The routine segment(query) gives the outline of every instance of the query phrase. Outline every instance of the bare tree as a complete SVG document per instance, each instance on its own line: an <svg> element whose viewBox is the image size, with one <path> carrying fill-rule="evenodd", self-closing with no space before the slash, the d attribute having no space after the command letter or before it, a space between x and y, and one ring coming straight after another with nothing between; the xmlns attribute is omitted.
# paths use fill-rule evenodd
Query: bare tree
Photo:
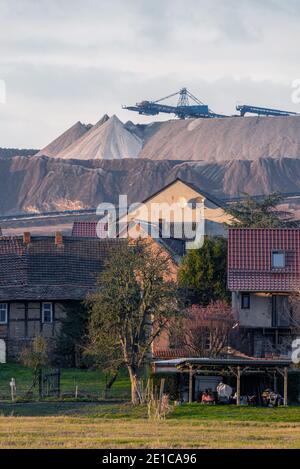
<svg viewBox="0 0 300 469"><path fill-rule="evenodd" d="M196 354L205 357L217 357L226 349L229 344L233 326L235 322L233 313L230 305L223 301L219 300L205 306L193 305L187 312L186 317L183 322L182 337L182 342L189 353Z"/></svg>
<svg viewBox="0 0 300 469"><path fill-rule="evenodd" d="M46 340L42 336L38 336L34 338L31 344L24 347L21 352L20 359L21 363L28 367L32 369L33 375L33 381L28 393L39 383L39 395L41 395L41 377L42 371L49 363L49 359Z"/></svg>
<svg viewBox="0 0 300 469"><path fill-rule="evenodd" d="M88 301L90 312L88 353L94 356L100 367L116 371L121 365L127 368L131 382L132 398L132 403L136 404L141 402L140 381L144 364L150 359L149 354L152 343L167 325L170 318L180 315L180 310L177 299L177 285L172 276L172 260L166 252L159 248L154 249L152 245L144 241L138 241L134 244L122 243L111 252L107 260L104 272L100 275L98 289L94 294L90 295Z"/></svg>

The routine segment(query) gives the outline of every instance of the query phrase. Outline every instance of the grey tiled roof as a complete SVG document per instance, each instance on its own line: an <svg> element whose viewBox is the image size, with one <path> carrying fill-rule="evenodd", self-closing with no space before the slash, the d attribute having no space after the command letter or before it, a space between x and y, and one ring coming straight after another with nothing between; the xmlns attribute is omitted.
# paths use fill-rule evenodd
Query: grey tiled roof
<svg viewBox="0 0 300 469"><path fill-rule="evenodd" d="M55 246L54 237L32 237L30 244L24 245L22 237L0 237L0 301L8 300L65 299L84 299L87 293L95 288L98 275L103 270L104 262L110 250L124 241L117 239L108 239L63 237L63 246Z"/></svg>

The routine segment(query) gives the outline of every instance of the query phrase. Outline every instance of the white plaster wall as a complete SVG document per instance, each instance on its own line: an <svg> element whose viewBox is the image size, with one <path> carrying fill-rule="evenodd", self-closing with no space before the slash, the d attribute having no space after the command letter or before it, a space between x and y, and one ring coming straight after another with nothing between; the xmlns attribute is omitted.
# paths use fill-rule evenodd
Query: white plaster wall
<svg viewBox="0 0 300 469"><path fill-rule="evenodd" d="M0 339L0 363L6 363L6 344L4 340L2 339Z"/></svg>
<svg viewBox="0 0 300 469"><path fill-rule="evenodd" d="M190 203L194 201L198 202L203 201L204 205L205 230L205 234L214 235L226 235L226 231L224 227L224 223L230 223L232 218L224 209L218 206L182 182L178 181L147 201L145 205L147 210L143 209L142 207L132 211L128 215L128 221L138 220L152 222L157 220L151 220L151 204L166 204L174 208L166 219L163 215L159 218L165 218L165 221L174 223L182 221L182 209L179 204L183 201ZM196 210L191 208L185 208L185 222L191 222L196 220Z"/></svg>
<svg viewBox="0 0 300 469"><path fill-rule="evenodd" d="M233 308L237 315L239 322L241 326L250 327L271 327L272 313L272 306L271 295L263 293L250 293L250 309L241 309L241 293L235 292L233 295Z"/></svg>

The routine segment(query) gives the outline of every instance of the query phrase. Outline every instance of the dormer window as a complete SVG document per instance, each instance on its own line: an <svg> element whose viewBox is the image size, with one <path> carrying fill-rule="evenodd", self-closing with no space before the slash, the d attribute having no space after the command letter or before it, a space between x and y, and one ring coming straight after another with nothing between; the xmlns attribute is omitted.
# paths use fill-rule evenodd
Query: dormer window
<svg viewBox="0 0 300 469"><path fill-rule="evenodd" d="M272 254L272 268L284 268L285 266L285 255L284 251L273 251Z"/></svg>

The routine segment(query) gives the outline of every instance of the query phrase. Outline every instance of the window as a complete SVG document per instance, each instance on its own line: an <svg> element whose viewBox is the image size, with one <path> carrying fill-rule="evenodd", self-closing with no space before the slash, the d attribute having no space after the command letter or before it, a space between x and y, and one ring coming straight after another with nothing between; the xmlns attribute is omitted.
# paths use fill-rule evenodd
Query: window
<svg viewBox="0 0 300 469"><path fill-rule="evenodd" d="M53 304L51 303L43 303L42 306L42 322L45 323L52 323L53 321Z"/></svg>
<svg viewBox="0 0 300 469"><path fill-rule="evenodd" d="M164 226L164 220L161 218L159 218L159 237L162 238L163 238L164 232L163 234Z"/></svg>
<svg viewBox="0 0 300 469"><path fill-rule="evenodd" d="M0 303L0 324L6 324L8 321L8 316L7 311L8 313L8 307L7 303Z"/></svg>
<svg viewBox="0 0 300 469"><path fill-rule="evenodd" d="M250 309L250 294L246 293L242 293L241 300L241 308L244 309Z"/></svg>
<svg viewBox="0 0 300 469"><path fill-rule="evenodd" d="M291 318L291 313L288 301L288 297L284 295L272 295L272 311L271 326L274 327L281 327L279 326L288 327L291 323L292 319Z"/></svg>
<svg viewBox="0 0 300 469"><path fill-rule="evenodd" d="M209 328L206 328L203 332L202 344L203 350L210 351L211 349L211 332Z"/></svg>
<svg viewBox="0 0 300 469"><path fill-rule="evenodd" d="M272 267L275 268L284 268L285 266L285 253L282 251L273 251L272 254Z"/></svg>

